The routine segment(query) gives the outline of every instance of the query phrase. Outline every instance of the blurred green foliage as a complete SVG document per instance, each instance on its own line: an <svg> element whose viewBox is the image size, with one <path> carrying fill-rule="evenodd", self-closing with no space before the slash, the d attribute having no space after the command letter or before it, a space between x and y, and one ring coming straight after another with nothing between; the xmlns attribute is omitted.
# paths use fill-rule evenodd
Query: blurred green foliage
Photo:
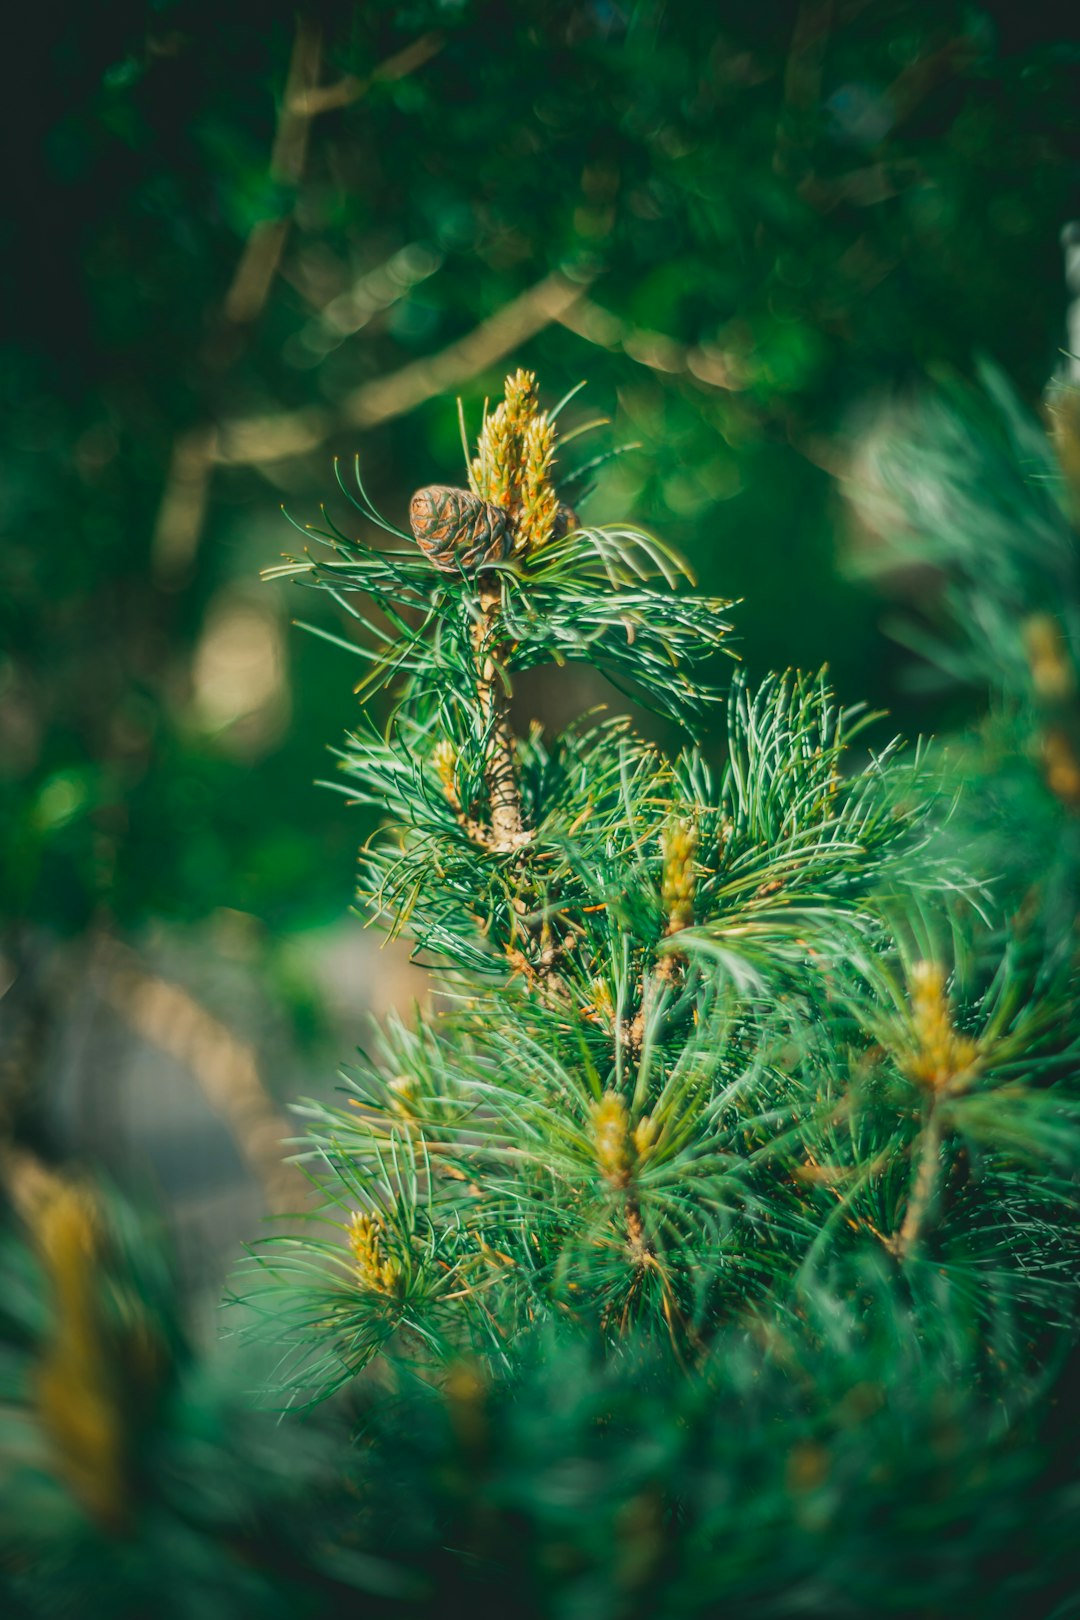
<svg viewBox="0 0 1080 1620"><path fill-rule="evenodd" d="M324 770L323 749L353 717L339 658L287 629L288 591L253 583L287 538L273 515L277 499L315 519L331 453L359 451L377 502L397 517L416 479L459 479L461 451L438 377L394 395L395 374L471 332L556 270L580 284L583 300L516 346L508 359L534 365L554 391L589 375L588 412L613 416L612 438L642 443L606 475L590 513L650 523L691 557L704 589L747 599L736 623L750 669L830 661L841 694L889 704L908 727L929 712L896 688L900 659L879 632L874 600L836 574L829 470L857 402L905 384L929 364L991 353L1031 397L1052 369L1063 334L1059 231L1075 204L1080 49L1049 7L942 3L695 5L581 0L292 6L127 0L102 9L46 4L26 11L4 93L10 196L0 226L5 262L0 717L6 912L70 930L97 914L129 927L151 914L194 918L221 904L258 915L275 930L336 912L349 889L355 827L309 785ZM278 459L202 458L200 448L235 421L317 412L314 441ZM482 360L459 384L472 420L504 369L502 355ZM355 389L387 382L392 406L368 426L353 407Z"/></svg>

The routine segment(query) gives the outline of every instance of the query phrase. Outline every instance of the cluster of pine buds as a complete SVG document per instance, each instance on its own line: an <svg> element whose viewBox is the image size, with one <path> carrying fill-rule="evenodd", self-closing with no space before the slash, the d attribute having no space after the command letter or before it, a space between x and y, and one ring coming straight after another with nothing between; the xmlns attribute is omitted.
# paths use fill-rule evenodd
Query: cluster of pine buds
<svg viewBox="0 0 1080 1620"><path fill-rule="evenodd" d="M598 1166L604 1177L613 1188L622 1189L628 1185L634 1163L645 1157L656 1136L656 1122L648 1115L643 1116L631 1131L630 1117L625 1101L617 1092L608 1091L591 1106L590 1114L594 1149Z"/></svg>
<svg viewBox="0 0 1080 1620"><path fill-rule="evenodd" d="M511 513L515 531L514 550L518 553L545 545L555 534L561 508L551 477L557 431L547 413L540 410L537 381L533 373L520 369L506 380L504 400L485 418L471 470L473 489L482 499Z"/></svg>
<svg viewBox="0 0 1080 1620"><path fill-rule="evenodd" d="M356 1273L363 1287L372 1292L390 1294L395 1293L400 1276L400 1269L397 1262L385 1253L383 1242L383 1223L376 1215L358 1211L353 1214L348 1233L349 1246L354 1260Z"/></svg>

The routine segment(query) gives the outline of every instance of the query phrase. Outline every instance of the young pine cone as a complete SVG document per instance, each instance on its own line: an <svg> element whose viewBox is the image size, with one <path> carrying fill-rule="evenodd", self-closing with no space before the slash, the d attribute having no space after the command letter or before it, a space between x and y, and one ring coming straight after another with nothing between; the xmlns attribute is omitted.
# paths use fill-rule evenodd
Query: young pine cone
<svg viewBox="0 0 1080 1620"><path fill-rule="evenodd" d="M429 486L417 491L410 502L410 522L415 539L434 566L443 571L469 573L484 566L504 560L511 552L513 531L510 515L506 510L462 489L445 486Z"/></svg>

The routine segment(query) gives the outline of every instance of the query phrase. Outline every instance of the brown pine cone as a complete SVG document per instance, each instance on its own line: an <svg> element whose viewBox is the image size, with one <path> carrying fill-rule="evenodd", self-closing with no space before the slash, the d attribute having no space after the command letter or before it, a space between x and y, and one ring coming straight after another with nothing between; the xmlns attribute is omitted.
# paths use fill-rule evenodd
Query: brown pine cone
<svg viewBox="0 0 1080 1620"><path fill-rule="evenodd" d="M443 571L470 573L489 564L504 560L510 553L513 537L511 516L505 509L486 501L466 490L447 486L429 486L415 492L410 503L410 523L417 543L435 567Z"/></svg>

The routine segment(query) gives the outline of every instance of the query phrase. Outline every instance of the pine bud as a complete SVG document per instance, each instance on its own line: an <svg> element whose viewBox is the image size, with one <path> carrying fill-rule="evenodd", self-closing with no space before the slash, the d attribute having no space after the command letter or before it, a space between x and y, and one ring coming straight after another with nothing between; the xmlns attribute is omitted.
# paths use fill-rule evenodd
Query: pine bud
<svg viewBox="0 0 1080 1620"><path fill-rule="evenodd" d="M1022 627L1022 633L1035 692L1042 702L1064 702L1074 695L1076 687L1075 671L1069 658L1060 624L1052 614L1038 613L1027 616Z"/></svg>
<svg viewBox="0 0 1080 1620"><path fill-rule="evenodd" d="M365 1290L385 1294L395 1293L400 1277L400 1268L394 1259L385 1255L383 1243L384 1224L378 1216L358 1211L353 1213L348 1232L349 1246L354 1259L356 1274Z"/></svg>
<svg viewBox="0 0 1080 1620"><path fill-rule="evenodd" d="M661 886L661 901L666 921L665 933L670 936L693 924L696 887L696 876L694 865L699 839L696 825L689 818L672 822L661 834L660 840L663 863Z"/></svg>
<svg viewBox="0 0 1080 1620"><path fill-rule="evenodd" d="M456 810L460 807L456 781L457 752L449 738L442 738L436 743L431 756L431 763L437 775L444 794L451 807Z"/></svg>
<svg viewBox="0 0 1080 1620"><path fill-rule="evenodd" d="M416 1105L421 1093L420 1079L413 1075L401 1074L396 1076L387 1083L388 1090L391 1094L391 1106L395 1113L410 1118L416 1114Z"/></svg>
<svg viewBox="0 0 1080 1620"><path fill-rule="evenodd" d="M515 551L535 550L549 542L555 534L560 507L557 495L551 479L551 469L554 461L555 427L544 414L535 416L525 426L522 448L522 471Z"/></svg>
<svg viewBox="0 0 1080 1620"><path fill-rule="evenodd" d="M528 420L536 414L539 404L538 381L535 373L521 368L507 378L504 387L506 412L512 426L521 431Z"/></svg>
<svg viewBox="0 0 1080 1620"><path fill-rule="evenodd" d="M521 461L520 436L505 404L500 404L485 420L478 440L477 455L472 464L472 477L478 496L502 508L509 508L516 503L520 481Z"/></svg>
<svg viewBox="0 0 1080 1620"><path fill-rule="evenodd" d="M597 1163L606 1180L614 1187L625 1187L629 1179L631 1163L629 1121L626 1105L621 1096L613 1092L606 1092L600 1100L591 1106L591 1120Z"/></svg>
<svg viewBox="0 0 1080 1620"><path fill-rule="evenodd" d="M102 1232L97 1207L82 1188L64 1185L40 1213L36 1236L52 1288L55 1308L54 1337L38 1373L36 1392L39 1412L63 1475L72 1492L97 1521L116 1530L122 1524L128 1511L127 1442L125 1415L108 1345L103 1338L100 1310Z"/></svg>
<svg viewBox="0 0 1080 1620"><path fill-rule="evenodd" d="M958 1082L968 1082L978 1071L980 1056L978 1043L956 1031L950 1002L946 992L945 971L935 962L923 960L913 964L909 976L909 990L911 1003L911 1026L917 1045L902 1061L902 1067L911 1079L935 1093L944 1093L954 1088Z"/></svg>
<svg viewBox="0 0 1080 1620"><path fill-rule="evenodd" d="M643 1115L639 1120L633 1132L633 1142L636 1158L640 1160L646 1157L656 1139L659 1132L659 1124L653 1116Z"/></svg>
<svg viewBox="0 0 1080 1620"><path fill-rule="evenodd" d="M614 1023L615 1015L615 1004L609 984L604 978L594 978L589 985L589 993L587 1005L588 1011L587 1015L594 1021L606 1026Z"/></svg>

